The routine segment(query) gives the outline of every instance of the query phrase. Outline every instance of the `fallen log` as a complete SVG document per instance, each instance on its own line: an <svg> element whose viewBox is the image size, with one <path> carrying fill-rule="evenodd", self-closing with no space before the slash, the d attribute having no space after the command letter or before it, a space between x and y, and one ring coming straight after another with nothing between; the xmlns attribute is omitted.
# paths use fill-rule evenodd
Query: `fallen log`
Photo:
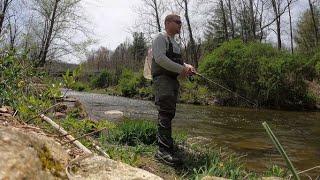
<svg viewBox="0 0 320 180"><path fill-rule="evenodd" d="M61 133L61 134L66 135L67 138L71 141L73 141L72 143L82 150L83 151L88 154L92 154L92 152L80 142L77 140L72 136L71 135L67 135L69 133L62 128L62 127L57 124L52 120L48 117L43 114L40 115L41 119L42 119L47 122L53 127Z"/></svg>

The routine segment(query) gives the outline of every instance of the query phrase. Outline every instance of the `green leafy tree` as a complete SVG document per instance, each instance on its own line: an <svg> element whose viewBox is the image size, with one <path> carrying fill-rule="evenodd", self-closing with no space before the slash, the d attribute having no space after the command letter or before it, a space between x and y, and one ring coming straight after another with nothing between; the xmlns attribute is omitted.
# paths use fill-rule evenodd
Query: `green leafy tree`
<svg viewBox="0 0 320 180"><path fill-rule="evenodd" d="M108 87L111 83L112 79L111 74L107 71L105 70L101 72L98 76L99 77L94 78L91 83L92 83L93 87L98 88L103 88Z"/></svg>
<svg viewBox="0 0 320 180"><path fill-rule="evenodd" d="M319 42L319 38L317 41L315 30L314 32L314 25L312 17L310 10L306 10L301 16L297 26L297 32L295 38L295 42L297 43L297 47L298 51L307 55L311 55L312 56L315 52L316 48L320 45L316 43ZM320 30L320 9L318 8L314 11L316 22L316 26L319 27Z"/></svg>
<svg viewBox="0 0 320 180"><path fill-rule="evenodd" d="M139 32L134 32L133 35L133 42L131 46L130 47L130 51L135 62L139 62L137 63L142 64L141 62L143 61L147 51L147 43L143 33L142 32L138 33Z"/></svg>
<svg viewBox="0 0 320 180"><path fill-rule="evenodd" d="M230 24L228 19L230 19L228 14L226 10L228 8L223 4L222 0L218 5L214 7L213 12L214 12L210 19L208 20L207 25L205 29L204 36L206 41L205 42L205 49L209 50L209 51L213 49L229 39L230 31L229 26L230 28Z"/></svg>
<svg viewBox="0 0 320 180"><path fill-rule="evenodd" d="M128 69L124 69L122 72L119 82L119 85L118 85L122 95L126 97L133 97L136 93L137 95L137 88L139 84L138 78L135 75L132 71Z"/></svg>

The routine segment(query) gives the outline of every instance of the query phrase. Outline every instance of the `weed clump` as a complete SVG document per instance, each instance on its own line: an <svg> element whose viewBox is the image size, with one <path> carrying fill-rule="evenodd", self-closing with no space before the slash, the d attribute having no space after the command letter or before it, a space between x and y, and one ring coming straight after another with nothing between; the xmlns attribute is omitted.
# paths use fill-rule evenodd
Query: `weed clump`
<svg viewBox="0 0 320 180"><path fill-rule="evenodd" d="M157 127L155 123L149 121L141 120L131 120L127 119L117 125L117 128L111 129L108 138L109 142L117 143L119 144L133 146L141 144L150 145L155 144L156 140Z"/></svg>

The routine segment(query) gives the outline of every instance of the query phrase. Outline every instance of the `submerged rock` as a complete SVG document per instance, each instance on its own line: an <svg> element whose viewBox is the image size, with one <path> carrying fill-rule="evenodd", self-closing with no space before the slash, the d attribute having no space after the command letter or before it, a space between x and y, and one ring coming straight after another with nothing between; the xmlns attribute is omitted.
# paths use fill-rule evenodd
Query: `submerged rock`
<svg viewBox="0 0 320 180"><path fill-rule="evenodd" d="M110 120L117 120L123 118L124 114L123 112L116 110L109 110L111 111L106 111L105 114L107 119Z"/></svg>
<svg viewBox="0 0 320 180"><path fill-rule="evenodd" d="M59 112L55 112L54 115L55 118L60 119L66 118L67 115L64 113Z"/></svg>

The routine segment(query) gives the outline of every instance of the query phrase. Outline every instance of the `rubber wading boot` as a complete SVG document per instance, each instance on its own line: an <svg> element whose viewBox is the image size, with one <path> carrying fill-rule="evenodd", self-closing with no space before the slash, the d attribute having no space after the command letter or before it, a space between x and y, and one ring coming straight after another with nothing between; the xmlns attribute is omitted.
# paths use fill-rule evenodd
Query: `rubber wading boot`
<svg viewBox="0 0 320 180"><path fill-rule="evenodd" d="M182 164L182 163L181 159L178 158L173 155L173 154L166 151L160 151L158 150L155 155L155 159L161 162L171 166L177 166Z"/></svg>

